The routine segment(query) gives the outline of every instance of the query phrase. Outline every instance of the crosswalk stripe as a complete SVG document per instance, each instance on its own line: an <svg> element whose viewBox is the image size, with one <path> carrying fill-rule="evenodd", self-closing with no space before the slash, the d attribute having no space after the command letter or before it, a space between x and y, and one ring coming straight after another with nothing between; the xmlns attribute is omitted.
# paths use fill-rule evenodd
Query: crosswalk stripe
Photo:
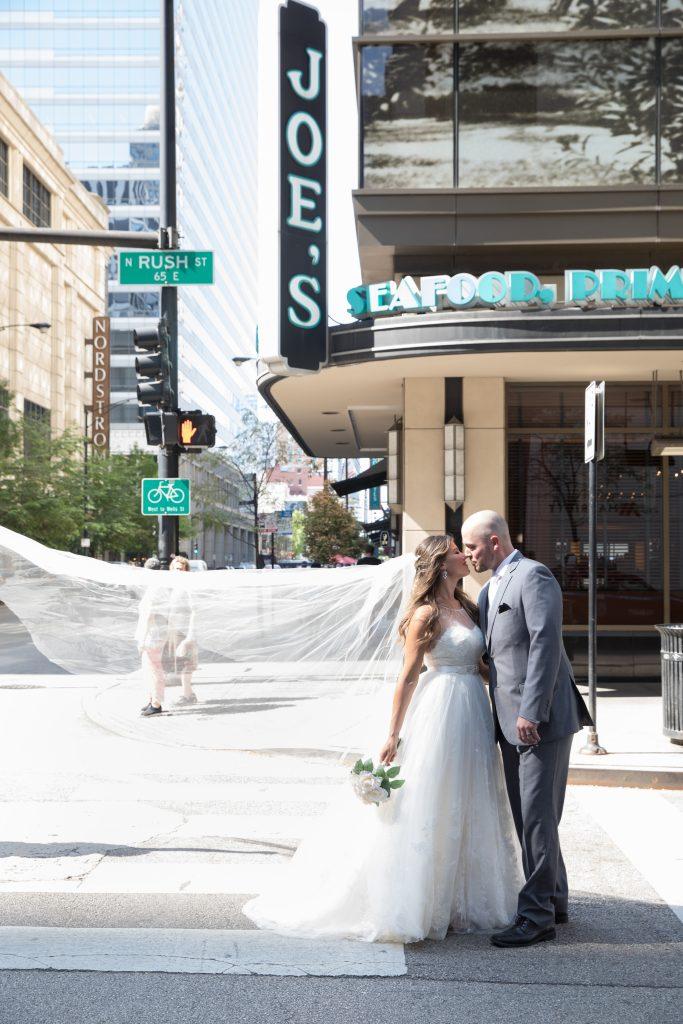
<svg viewBox="0 0 683 1024"><path fill-rule="evenodd" d="M0 970L42 970L129 972L335 977L342 976L402 976L407 972L403 945L344 940L291 938L264 931L195 929L0 927Z"/></svg>
<svg viewBox="0 0 683 1024"><path fill-rule="evenodd" d="M227 863L193 862L184 864L165 862L142 863L126 861L119 858L106 858L79 883L73 891L80 893L110 894L115 893L170 893L235 895L240 894L256 894L271 884L274 875L277 871L278 863L257 862L252 854L246 863Z"/></svg>
<svg viewBox="0 0 683 1024"><path fill-rule="evenodd" d="M270 783L255 780L251 781L204 784L190 783L165 783L145 781L144 786L138 781L129 784L111 783L86 783L76 788L70 795L70 801L93 801L122 802L137 801L175 804L186 802L191 805L245 803L253 804L270 803L276 804L285 803L329 803L339 794L339 784L310 784L299 782Z"/></svg>

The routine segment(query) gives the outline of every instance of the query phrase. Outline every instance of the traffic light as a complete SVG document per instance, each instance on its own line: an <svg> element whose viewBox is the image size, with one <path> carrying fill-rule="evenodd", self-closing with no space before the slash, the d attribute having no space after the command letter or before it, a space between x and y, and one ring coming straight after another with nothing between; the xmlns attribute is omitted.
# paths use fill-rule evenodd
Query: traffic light
<svg viewBox="0 0 683 1024"><path fill-rule="evenodd" d="M215 417L197 410L191 411L178 411L178 423L177 442L183 449L190 450L212 447L215 445L216 436Z"/></svg>
<svg viewBox="0 0 683 1024"><path fill-rule="evenodd" d="M145 412L143 419L146 435L147 444L151 446L171 446L177 444L178 426L178 414L174 412L157 411L153 409Z"/></svg>
<svg viewBox="0 0 683 1024"><path fill-rule="evenodd" d="M135 360L135 370L138 378L137 389L137 396L140 403L157 408L168 408L171 401L171 368L168 354L169 338L166 322L162 319L156 325L133 331L133 339L136 350L144 354L138 355Z"/></svg>

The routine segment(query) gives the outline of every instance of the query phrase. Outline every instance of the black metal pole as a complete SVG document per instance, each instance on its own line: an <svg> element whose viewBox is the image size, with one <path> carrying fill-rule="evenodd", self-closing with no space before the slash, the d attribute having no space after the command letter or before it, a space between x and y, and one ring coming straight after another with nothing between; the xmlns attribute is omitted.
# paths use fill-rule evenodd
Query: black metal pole
<svg viewBox="0 0 683 1024"><path fill-rule="evenodd" d="M597 461L595 457L588 462L588 482L589 486L588 501L588 556L589 560L588 571L589 582L588 589L588 670L589 707L594 726L589 728L587 742L581 749L582 754L603 754L607 752L599 744L597 729ZM604 552L605 561L608 555Z"/></svg>
<svg viewBox="0 0 683 1024"><path fill-rule="evenodd" d="M175 76L174 65L174 0L161 0L161 93L160 116L160 220L161 234L166 248L177 248ZM169 338L168 353L170 364L170 408L175 409L178 404L178 351L177 290L173 287L161 287L161 314L166 323ZM173 556L178 553L178 516L158 516L159 527L158 548L162 569L167 569ZM179 449L174 443L161 447L158 456L158 478L176 478L179 470Z"/></svg>
<svg viewBox="0 0 683 1024"><path fill-rule="evenodd" d="M597 492L596 484L597 468L596 459L592 459L588 464L589 482L589 569L588 621L589 633L588 656L588 676L590 712L595 724L596 721L596 665L597 643Z"/></svg>

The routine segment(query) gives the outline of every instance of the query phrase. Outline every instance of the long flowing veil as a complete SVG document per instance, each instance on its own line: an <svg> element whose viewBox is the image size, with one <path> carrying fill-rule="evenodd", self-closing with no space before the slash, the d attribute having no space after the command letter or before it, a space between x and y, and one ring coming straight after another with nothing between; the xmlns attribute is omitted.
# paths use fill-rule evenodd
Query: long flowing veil
<svg viewBox="0 0 683 1024"><path fill-rule="evenodd" d="M112 564L79 555L56 551L0 526L0 599L23 622L38 650L66 671L127 678L141 669L136 636L144 609L164 609L181 594L192 610L199 657L198 684L219 685L230 699L225 701L225 742L246 749L325 749L341 756L383 742L389 722L391 693L403 656L396 629L413 580L413 557L405 556L374 566L322 569L252 570L173 573Z"/></svg>

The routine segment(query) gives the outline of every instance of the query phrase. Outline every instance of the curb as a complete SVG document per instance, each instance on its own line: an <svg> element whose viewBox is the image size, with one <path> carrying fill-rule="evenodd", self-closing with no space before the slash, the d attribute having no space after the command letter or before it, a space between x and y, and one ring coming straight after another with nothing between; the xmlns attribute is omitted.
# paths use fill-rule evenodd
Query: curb
<svg viewBox="0 0 683 1024"><path fill-rule="evenodd" d="M567 784L575 785L629 788L641 788L661 790L683 790L683 771L652 768L595 768L570 765Z"/></svg>
<svg viewBox="0 0 683 1024"><path fill-rule="evenodd" d="M124 683L120 680L105 688L84 696L81 705L86 718L98 727L132 741L148 743L169 747L250 755L264 757L281 757L285 756L315 758L327 761L339 761L340 753L334 751L310 749L303 750L291 748L261 749L215 746L194 743L141 732L131 728L125 719L101 713L97 706L99 697ZM673 769L608 767L598 767L570 764L567 784L574 785L683 791L683 771Z"/></svg>

